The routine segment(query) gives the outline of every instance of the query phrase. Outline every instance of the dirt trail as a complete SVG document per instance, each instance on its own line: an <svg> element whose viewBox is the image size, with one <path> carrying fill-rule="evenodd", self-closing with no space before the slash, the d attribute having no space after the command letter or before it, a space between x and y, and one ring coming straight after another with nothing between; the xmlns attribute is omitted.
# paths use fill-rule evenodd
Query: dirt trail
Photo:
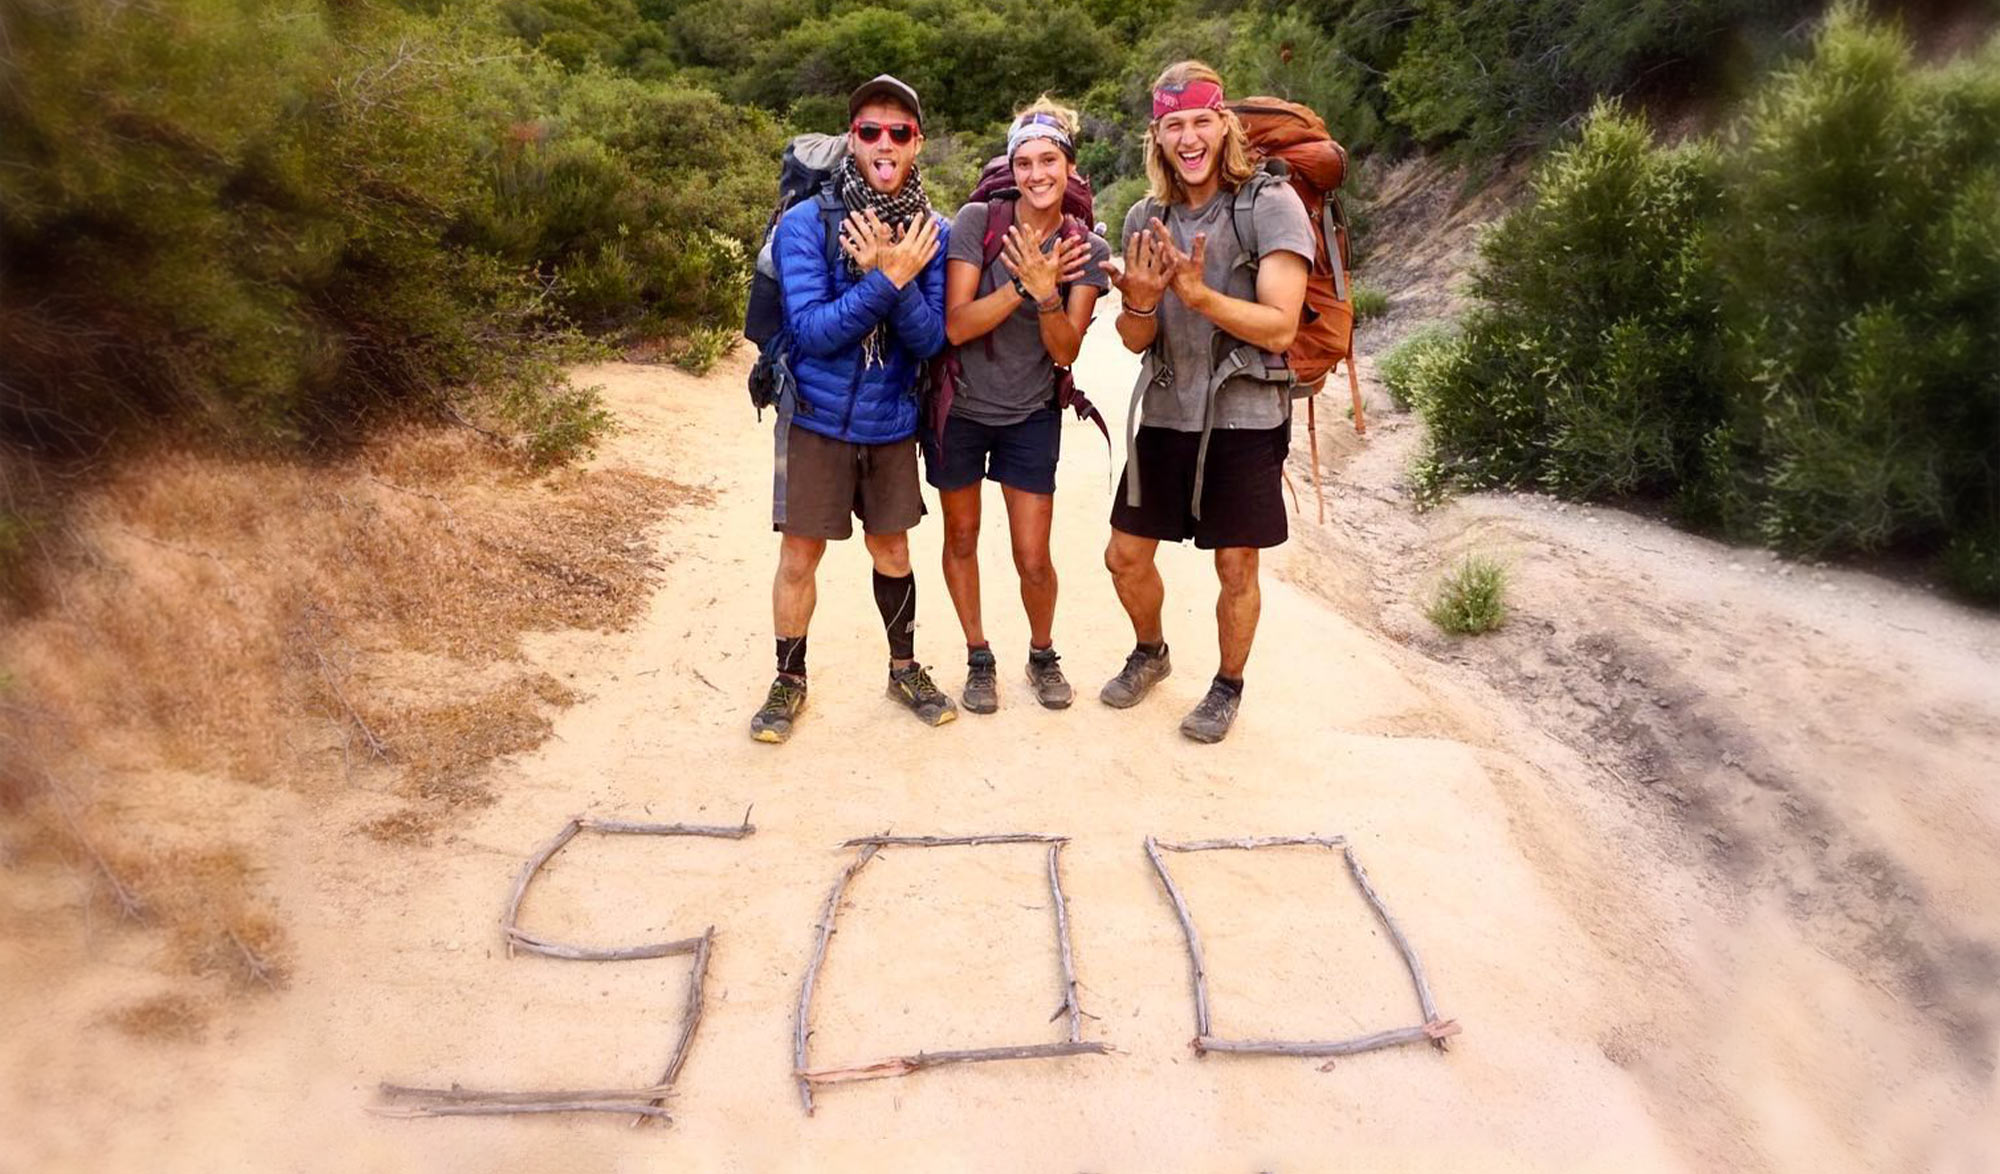
<svg viewBox="0 0 2000 1174"><path fill-rule="evenodd" d="M588 699L560 717L554 741L491 772L498 801L430 849L384 846L351 833L379 796L317 798L205 779L217 822L270 844L273 889L297 944L293 985L203 1044L135 1044L98 1023L108 992L131 986L114 937L61 930L0 948L0 977L63 973L64 987L0 1008L0 1170L885 1169L959 1170L1982 1169L2000 1162L1990 1016L1962 975L2000 936L1995 894L1994 699L1953 695L1921 754L1853 728L1881 687L1786 660L1795 643L1729 647L1739 630L1627 623L1613 663L1637 668L1741 653L1755 679L1857 698L1788 729L1783 704L1741 744L1715 738L1717 768L1832 742L1869 769L1774 791L1717 777L1682 792L1721 813L1797 799L1828 843L1819 857L1708 855L1598 720L1625 679L1607 673L1587 714L1534 685L1588 633L1535 627L1564 578L1594 573L1563 539L1505 642L1465 651L1428 643L1399 609L1447 525L1507 530L1528 566L1538 514L1485 504L1426 521L1397 521L1390 436L1346 463L1336 526L1315 530L1302 466L1300 538L1270 561L1246 707L1229 742L1196 747L1174 731L1213 669L1213 573L1193 549L1162 551L1177 673L1141 708L1115 713L1093 699L1131 641L1102 566L1107 461L1093 429L1070 423L1054 533L1063 592L1056 637L1081 700L1062 714L1033 709L1017 676L1026 649L1000 510L990 509L983 541L989 631L1004 664L1002 712L926 731L881 696L883 649L858 542L834 547L822 568L808 715L788 747L752 744L743 725L770 678L768 429L749 424L740 357L706 380L630 365L590 370L627 429L601 456L711 489L713 503L676 512L658 534L667 569L647 617L629 633L540 639L531 658ZM877 832L1062 832L1087 1038L1114 1044L1116 1055L951 1069L825 1091L807 1120L790 1084L792 1004L843 837ZM1188 970L1177 925L1144 861L1141 838L1344 832L1423 956L1443 1011L1466 1028L1449 1055L1418 1047L1337 1061L1192 1056ZM1055 950L1039 852L1008 847L885 852L856 881L822 975L814 1062L1060 1038ZM1414 1022L1415 998L1334 858L1284 853L1189 859L1179 871L1210 953L1217 1030L1326 1038ZM520 861L572 814L729 823L754 803L758 834L743 843L579 839L544 874L523 921L567 938L618 944L718 927L708 1010L664 1132L599 1118L403 1122L365 1116L375 1082L599 1086L652 1081L672 1044L687 959L600 966L503 956L494 922ZM962 646L939 577L935 517L913 536L921 586L919 652L955 690ZM1124 398L1133 364L1101 321L1080 372L1107 407ZM1845 942L1806 903L1831 896L1883 921L1873 939ZM1913 656L1882 721L1956 679ZM1923 638L1940 656L1997 626L1982 620ZM1863 851L1885 860L1880 892L1845 884ZM1928 969L1876 965L1901 942L1930 952ZM1669 604L1626 589L1631 615Z"/></svg>

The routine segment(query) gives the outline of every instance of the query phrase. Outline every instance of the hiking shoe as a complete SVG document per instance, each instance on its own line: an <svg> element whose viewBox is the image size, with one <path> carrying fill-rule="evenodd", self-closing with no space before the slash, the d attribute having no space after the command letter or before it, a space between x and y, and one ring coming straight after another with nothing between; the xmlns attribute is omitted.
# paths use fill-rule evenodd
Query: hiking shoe
<svg viewBox="0 0 2000 1174"><path fill-rule="evenodd" d="M808 688L804 679L780 674L773 681L764 703L750 721L750 735L757 741L776 744L785 742L791 734L794 720L804 707Z"/></svg>
<svg viewBox="0 0 2000 1174"><path fill-rule="evenodd" d="M1204 697L1184 719L1180 727L1181 733L1192 740L1204 743L1217 743L1227 735L1239 708L1241 694L1216 681Z"/></svg>
<svg viewBox="0 0 2000 1174"><path fill-rule="evenodd" d="M983 715L996 712L998 707L996 658L989 648L969 649L967 677L962 695L965 710Z"/></svg>
<svg viewBox="0 0 2000 1174"><path fill-rule="evenodd" d="M1073 701L1073 691L1059 667L1059 657L1053 649L1031 649L1025 672L1040 704L1047 709L1066 709Z"/></svg>
<svg viewBox="0 0 2000 1174"><path fill-rule="evenodd" d="M1100 690L1100 701L1115 708L1128 708L1138 703L1153 686L1170 675L1171 665L1168 650L1163 643L1160 653L1156 655L1136 647L1126 660L1125 667Z"/></svg>
<svg viewBox="0 0 2000 1174"><path fill-rule="evenodd" d="M901 670L891 669L886 691L888 696L910 709L919 719L931 726L937 726L956 719L957 711L956 706L949 697L936 687L925 667L919 664L914 664Z"/></svg>

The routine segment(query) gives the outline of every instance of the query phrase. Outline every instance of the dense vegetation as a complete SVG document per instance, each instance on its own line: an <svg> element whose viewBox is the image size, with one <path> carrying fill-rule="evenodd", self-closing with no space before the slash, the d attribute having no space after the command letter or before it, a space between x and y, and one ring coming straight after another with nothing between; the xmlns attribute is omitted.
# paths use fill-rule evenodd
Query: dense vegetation
<svg viewBox="0 0 2000 1174"><path fill-rule="evenodd" d="M1657 146L1641 118L1600 106L1575 142L1554 152L1536 173L1532 200L1485 240L1474 288L1481 301L1456 338L1430 337L1390 365L1395 383L1427 416L1435 449L1425 475L1433 483L1537 485L1578 497L1638 495L1667 499L1687 522L1805 554L1897 550L1941 555L1948 578L1971 596L2000 603L2000 68L2000 38L1975 57L1935 69L1917 66L1901 34L1842 7L1819 34L1809 58L1773 73L1722 135L1669 147Z"/></svg>
<svg viewBox="0 0 2000 1174"><path fill-rule="evenodd" d="M1198 53L1220 64L1239 91L1274 91L1314 104L1357 150L1453 143L1479 153L1546 136L1596 94L1727 58L1743 29L1802 4L1755 0L1613 6L1582 0L1322 0L1156 5L1127 0L554 0L445 4L430 0L159 0L19 0L0 19L0 233L8 279L0 294L0 441L81 454L167 426L195 439L286 443L339 441L380 410L461 399L514 424L543 456L561 455L601 427L588 397L561 384L558 364L593 336L672 336L695 361L714 355L740 310L744 261L767 214L774 154L788 130L837 128L849 87L880 70L898 72L925 93L932 135L925 159L939 204L965 191L1014 105L1046 89L1080 100L1089 117L1083 158L1113 219L1137 193L1145 81L1165 60Z"/></svg>

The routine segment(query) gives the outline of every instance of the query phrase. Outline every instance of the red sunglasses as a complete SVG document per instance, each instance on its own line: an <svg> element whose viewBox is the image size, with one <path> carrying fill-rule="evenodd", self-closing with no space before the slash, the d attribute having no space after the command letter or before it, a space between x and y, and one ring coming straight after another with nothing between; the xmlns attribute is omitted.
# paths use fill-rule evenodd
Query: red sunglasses
<svg viewBox="0 0 2000 1174"><path fill-rule="evenodd" d="M873 122L856 121L850 128L864 144L874 144L886 130L893 144L901 145L909 143L917 132L917 127L911 123L896 123L884 125Z"/></svg>

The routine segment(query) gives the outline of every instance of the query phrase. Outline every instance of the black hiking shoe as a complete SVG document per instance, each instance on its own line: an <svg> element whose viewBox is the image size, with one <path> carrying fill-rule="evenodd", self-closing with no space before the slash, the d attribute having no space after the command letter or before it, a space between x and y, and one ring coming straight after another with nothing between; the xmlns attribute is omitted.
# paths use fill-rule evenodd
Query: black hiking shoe
<svg viewBox="0 0 2000 1174"><path fill-rule="evenodd" d="M998 706L997 683L997 662L989 647L969 649L967 674L962 696L963 705L967 711L980 714L996 713Z"/></svg>
<svg viewBox="0 0 2000 1174"><path fill-rule="evenodd" d="M1052 648L1044 649L1031 649L1025 672L1040 704L1048 709L1065 709L1073 701L1073 691L1059 667L1060 658Z"/></svg>
<svg viewBox="0 0 2000 1174"><path fill-rule="evenodd" d="M914 664L903 670L891 669L886 691L888 696L907 707L922 721L931 726L938 726L956 719L957 709L951 699L936 687L924 666Z"/></svg>
<svg viewBox="0 0 2000 1174"><path fill-rule="evenodd" d="M776 744L785 742L791 734L794 720L804 707L807 694L805 678L780 674L774 679L763 705L752 718L750 724L750 735L757 741Z"/></svg>
<svg viewBox="0 0 2000 1174"><path fill-rule="evenodd" d="M1163 643L1160 652L1156 655L1136 647L1126 660L1124 668L1101 688L1100 701L1116 708L1128 708L1136 704L1159 682L1172 674L1168 648Z"/></svg>
<svg viewBox="0 0 2000 1174"><path fill-rule="evenodd" d="M1179 729L1183 735L1198 742L1210 744L1220 742L1227 735L1240 706L1241 694L1218 681L1212 684L1206 695L1184 719Z"/></svg>

